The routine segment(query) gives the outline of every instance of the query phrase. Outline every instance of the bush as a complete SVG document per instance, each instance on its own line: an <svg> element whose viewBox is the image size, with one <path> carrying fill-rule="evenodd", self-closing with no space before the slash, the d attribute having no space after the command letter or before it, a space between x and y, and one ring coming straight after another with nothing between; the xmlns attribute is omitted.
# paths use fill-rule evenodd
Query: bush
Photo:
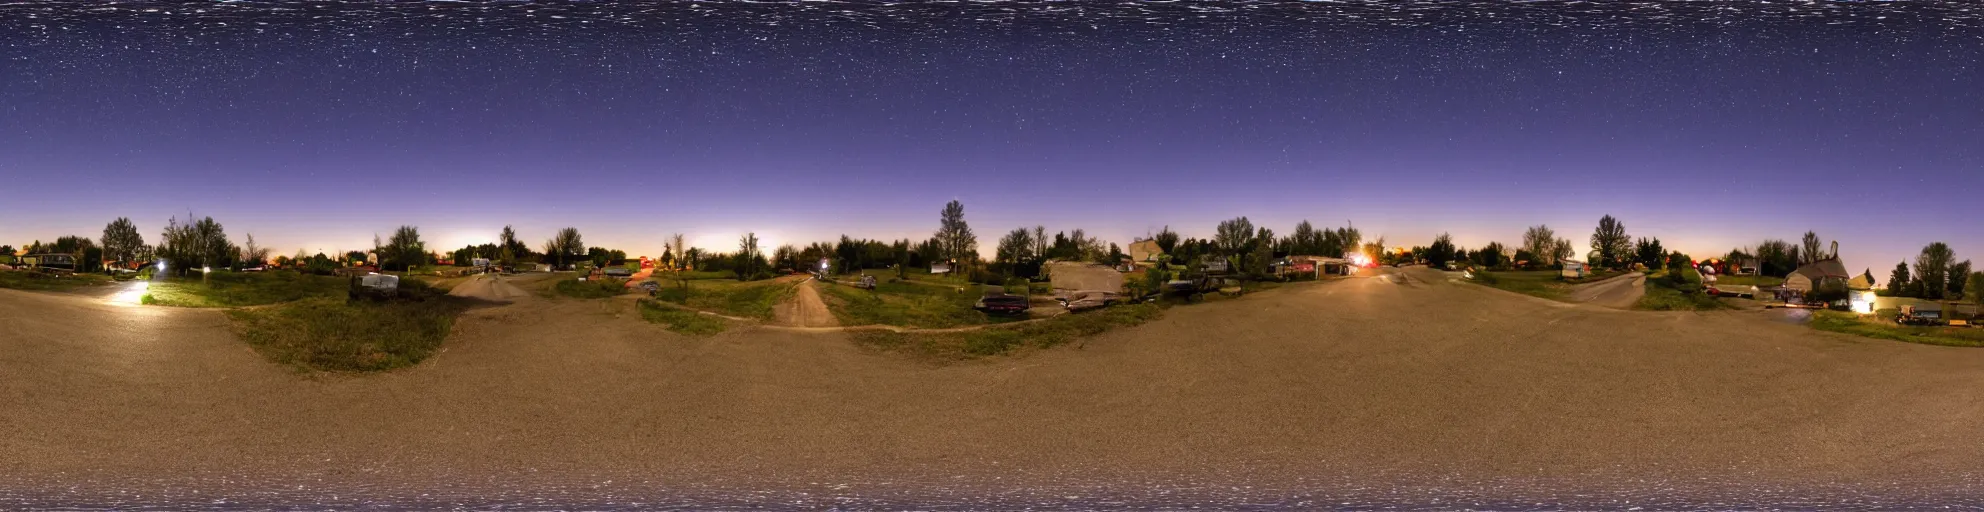
<svg viewBox="0 0 1984 512"><path fill-rule="evenodd" d="M998 275L985 268L974 268L967 274L967 278L970 283L985 285L997 285L1003 283Z"/></svg>

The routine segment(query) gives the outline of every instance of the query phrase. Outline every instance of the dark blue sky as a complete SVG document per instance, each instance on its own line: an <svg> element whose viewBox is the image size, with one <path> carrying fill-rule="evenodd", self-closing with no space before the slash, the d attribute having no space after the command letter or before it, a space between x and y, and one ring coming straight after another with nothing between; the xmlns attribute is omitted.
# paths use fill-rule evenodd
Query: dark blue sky
<svg viewBox="0 0 1984 512"><path fill-rule="evenodd" d="M854 237L929 237L943 202L960 198L983 244L1018 225L1085 229L1120 244L1165 225L1204 237L1218 220L1243 214L1283 234L1304 217L1326 227L1348 222L1398 245L1423 244L1447 230L1464 246L1518 242L1524 226L1547 223L1582 246L1599 215L1616 214L1631 231L1701 255L1812 230L1840 242L1849 267L1884 270L1932 240L1952 242L1961 258L1984 250L1984 68L1984 26L1974 3L1230 3L734 4L310 3L244 2L195 4L12 4L0 15L0 244L98 232L111 217L131 216L151 239L171 216L190 209L283 250L357 248L400 224L416 224L440 248L487 241L506 223L534 242L563 226L578 226L590 243L658 253L665 233L686 232L699 246L733 251L737 234L754 229L771 244Z"/></svg>

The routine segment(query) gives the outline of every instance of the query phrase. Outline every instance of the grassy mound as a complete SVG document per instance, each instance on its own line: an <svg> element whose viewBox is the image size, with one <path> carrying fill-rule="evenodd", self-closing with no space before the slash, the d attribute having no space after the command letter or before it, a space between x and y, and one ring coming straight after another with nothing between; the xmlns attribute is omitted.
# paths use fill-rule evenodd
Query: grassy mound
<svg viewBox="0 0 1984 512"><path fill-rule="evenodd" d="M442 295L424 300L375 302L324 298L313 298L270 307L228 311L237 333L260 353L272 361L315 371L360 372L387 370L414 365L433 354L450 332L454 319L469 307L467 302Z"/></svg>
<svg viewBox="0 0 1984 512"><path fill-rule="evenodd" d="M674 281L662 281L654 298L702 310L713 311L733 316L762 319L771 319L776 305L787 299L793 293L794 287L790 282L770 281L743 282L720 280L698 280L689 282L686 288Z"/></svg>
<svg viewBox="0 0 1984 512"><path fill-rule="evenodd" d="M860 332L853 335L857 342L873 348L939 359L966 359L1007 353L1026 348L1046 348L1116 329L1140 324L1161 316L1162 306L1146 303L1118 306L1086 313L1062 315L1043 321L963 332L927 333Z"/></svg>
<svg viewBox="0 0 1984 512"><path fill-rule="evenodd" d="M1886 308L1869 317L1838 311L1816 311L1809 325L1816 329L1868 337L1934 345L1965 347L1984 347L1984 329L1960 327L1903 326L1893 323L1898 311Z"/></svg>
<svg viewBox="0 0 1984 512"><path fill-rule="evenodd" d="M1664 271L1648 276L1644 282L1644 294L1634 305L1634 309L1657 311L1704 311L1734 309L1734 307L1704 292L1700 274L1690 268L1677 276Z"/></svg>
<svg viewBox="0 0 1984 512"><path fill-rule="evenodd" d="M234 307L273 304L315 298L341 298L347 294L349 284L347 278L311 275L294 272L271 272L249 273L215 272L203 276L177 277L152 282L143 300L145 304L181 307Z"/></svg>
<svg viewBox="0 0 1984 512"><path fill-rule="evenodd" d="M978 287L972 286L962 294L956 288L897 282L879 283L873 291L838 285L822 285L818 287L828 299L828 305L843 325L884 325L923 328L946 328L1014 321L1019 318L989 316L972 308L980 294L969 291Z"/></svg>
<svg viewBox="0 0 1984 512"><path fill-rule="evenodd" d="M56 290L66 290L84 287L109 284L114 281L111 277L101 274L81 274L59 277L22 271L0 270L0 288L41 291Z"/></svg>
<svg viewBox="0 0 1984 512"><path fill-rule="evenodd" d="M662 305L651 299L642 299L638 305L642 318L649 322L663 325L670 331L693 336L708 336L722 332L727 326L723 319L695 312Z"/></svg>

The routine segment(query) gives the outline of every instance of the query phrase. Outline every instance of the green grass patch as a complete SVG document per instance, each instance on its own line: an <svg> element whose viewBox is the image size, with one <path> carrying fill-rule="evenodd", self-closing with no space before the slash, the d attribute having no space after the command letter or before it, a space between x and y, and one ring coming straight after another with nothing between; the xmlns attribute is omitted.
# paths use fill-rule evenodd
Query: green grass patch
<svg viewBox="0 0 1984 512"><path fill-rule="evenodd" d="M155 281L150 284L145 304L181 307L235 307L274 304L314 298L343 298L349 290L348 278L311 275L296 272L276 271L250 273L214 272L201 276L176 277ZM402 279L402 285L415 281Z"/></svg>
<svg viewBox="0 0 1984 512"><path fill-rule="evenodd" d="M1971 327L1923 326L1903 326L1895 323L1896 310L1887 309L1866 316L1836 311L1816 311L1808 325L1818 330L1856 335L1866 337L1935 345L1966 347L1984 347L1984 329Z"/></svg>
<svg viewBox="0 0 1984 512"><path fill-rule="evenodd" d="M902 282L879 282L875 290L865 290L847 286L823 284L818 286L830 308L843 325L885 325L920 328L947 328L1015 321L1022 318L1003 317L987 315L971 308L982 295L974 292L975 287L967 287L963 293L954 288Z"/></svg>
<svg viewBox="0 0 1984 512"><path fill-rule="evenodd" d="M600 278L581 281L576 278L558 280L553 287L553 292L560 296L584 299L610 298L627 292L625 281L613 278Z"/></svg>
<svg viewBox="0 0 1984 512"><path fill-rule="evenodd" d="M637 304L642 318L649 322L663 325L670 331L693 336L707 336L717 334L726 329L726 323L723 319L695 312L662 305L652 299L643 299Z"/></svg>
<svg viewBox="0 0 1984 512"><path fill-rule="evenodd" d="M324 298L312 298L265 308L228 310L237 333L259 353L272 361L307 370L341 372L363 372L395 369L414 365L432 355L446 338L456 317L468 308L468 302L437 294L424 300L374 302Z"/></svg>
<svg viewBox="0 0 1984 512"><path fill-rule="evenodd" d="M1689 276L1687 282L1676 282L1663 270L1647 277L1644 282L1644 294L1634 305L1634 309L1657 311L1704 311L1730 309L1734 307L1703 291L1699 273L1691 269L1686 271Z"/></svg>
<svg viewBox="0 0 1984 512"><path fill-rule="evenodd" d="M0 271L0 288L40 291L66 290L110 284L114 281L110 276L101 274L78 274L58 277L47 274L40 274L23 271Z"/></svg>
<svg viewBox="0 0 1984 512"><path fill-rule="evenodd" d="M1499 289L1548 299L1562 301L1568 300L1570 286L1562 279L1559 271L1512 271L1508 272L1475 272L1474 283Z"/></svg>
<svg viewBox="0 0 1984 512"><path fill-rule="evenodd" d="M879 350L904 353L927 358L945 360L961 360L1010 353L1022 349L1052 347L1119 328L1137 325L1154 319L1161 315L1163 309L1159 304L1146 303L1117 306L1091 312L1063 315L1042 321L1008 326L996 326L974 331L939 333L898 333L882 331L867 331L854 333L853 338L857 343Z"/></svg>
<svg viewBox="0 0 1984 512"><path fill-rule="evenodd" d="M1764 276L1743 276L1719 275L1716 283L1724 285L1738 285L1763 287L1778 286L1784 284L1785 278Z"/></svg>
<svg viewBox="0 0 1984 512"><path fill-rule="evenodd" d="M680 287L678 283L664 280L655 296L659 300L675 303L696 309L711 311L733 316L761 319L772 319L775 306L790 297L794 290L793 283L769 280L765 281L742 282L731 280L704 280L690 281L687 288Z"/></svg>

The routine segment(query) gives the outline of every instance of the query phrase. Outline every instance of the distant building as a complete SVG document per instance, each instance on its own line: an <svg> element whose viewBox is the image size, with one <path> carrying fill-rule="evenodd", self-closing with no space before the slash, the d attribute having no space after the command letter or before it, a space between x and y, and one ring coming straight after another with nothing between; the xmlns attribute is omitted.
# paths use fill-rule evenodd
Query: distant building
<svg viewBox="0 0 1984 512"><path fill-rule="evenodd" d="M932 262L930 270L930 274L947 274L952 272L952 266L947 262Z"/></svg>
<svg viewBox="0 0 1984 512"><path fill-rule="evenodd" d="M1130 245L1128 251L1131 259L1136 263L1147 263L1156 261L1164 254L1162 250L1154 239L1138 240Z"/></svg>
<svg viewBox="0 0 1984 512"><path fill-rule="evenodd" d="M1107 265L1062 261L1053 261L1045 264L1044 269L1048 274L1052 288L1058 292L1091 291L1102 291L1121 294L1124 280L1122 272Z"/></svg>

